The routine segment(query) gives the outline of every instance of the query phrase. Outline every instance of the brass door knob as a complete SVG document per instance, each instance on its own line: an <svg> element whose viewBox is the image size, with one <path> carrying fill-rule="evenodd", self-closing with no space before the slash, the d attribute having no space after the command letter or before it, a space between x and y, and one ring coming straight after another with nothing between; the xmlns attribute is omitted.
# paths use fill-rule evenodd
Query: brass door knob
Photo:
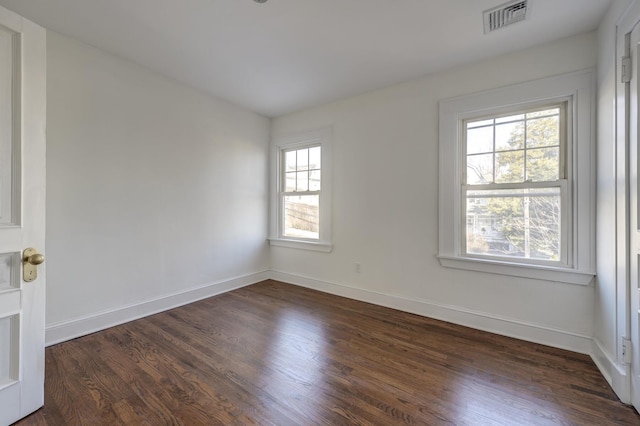
<svg viewBox="0 0 640 426"><path fill-rule="evenodd" d="M25 260L32 265L38 265L43 263L45 259L44 255L40 254L41 253L37 253L31 255Z"/></svg>
<svg viewBox="0 0 640 426"><path fill-rule="evenodd" d="M38 253L36 249L30 247L24 250L23 255L23 281L28 282L34 281L37 277L37 266L43 263L45 259L44 255Z"/></svg>

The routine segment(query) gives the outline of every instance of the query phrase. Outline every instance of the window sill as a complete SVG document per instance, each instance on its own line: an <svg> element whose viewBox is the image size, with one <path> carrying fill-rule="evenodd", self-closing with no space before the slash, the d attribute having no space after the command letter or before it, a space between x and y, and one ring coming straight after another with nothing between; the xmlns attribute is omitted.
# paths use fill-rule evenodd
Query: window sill
<svg viewBox="0 0 640 426"><path fill-rule="evenodd" d="M590 285L596 273L590 272L580 271L573 269L558 267L513 263L482 259L438 255L438 259L443 267L490 273L535 279L581 285Z"/></svg>
<svg viewBox="0 0 640 426"><path fill-rule="evenodd" d="M329 243L307 241L286 239L280 238L268 238L269 242L271 246L283 247L288 248L299 249L322 252L329 253L332 251L333 245Z"/></svg>

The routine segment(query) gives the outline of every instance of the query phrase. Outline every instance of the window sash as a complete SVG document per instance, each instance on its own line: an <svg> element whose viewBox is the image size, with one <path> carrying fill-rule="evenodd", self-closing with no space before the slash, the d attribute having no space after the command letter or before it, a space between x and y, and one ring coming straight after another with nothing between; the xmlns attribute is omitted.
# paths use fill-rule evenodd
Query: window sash
<svg viewBox="0 0 640 426"><path fill-rule="evenodd" d="M570 106L567 100L559 103L544 104L534 107L521 110L513 110L505 112L501 114L490 114L471 117L461 120L462 148L461 162L462 162L461 173L461 181L464 186L467 181L468 139L468 130L472 130L491 127L494 128L493 141L493 149L484 153L479 153L478 155L487 154L493 154L493 176L495 179L496 171L496 154L508 153L522 150L524 153L524 166L526 171L527 152L532 150L546 148L543 146L530 148L526 146L526 126L525 124L524 145L522 149L504 150L496 151L496 141L495 126L521 121L525 122L536 119L547 118L554 115L549 115L505 122L495 123L501 118L522 114L523 115L551 109L558 108L559 125L559 153L558 176L560 180L566 179L569 174L567 158L568 154L567 147L568 134L571 123L568 122L569 112ZM492 120L493 124L484 124L476 127L468 128L468 123L485 120Z"/></svg>
<svg viewBox="0 0 640 426"><path fill-rule="evenodd" d="M320 191L315 191L313 192L303 192L281 193L280 196L280 208L281 212L280 221L280 237L288 239L291 239L307 241L320 241L320 232L322 224L320 212L321 206L321 200ZM318 224L317 237L307 237L291 235L286 235L286 221L287 217L285 205L288 196L297 197L313 196L317 197L317 214L316 219ZM303 229L295 228L300 231L308 231ZM300 213L304 215L307 213Z"/></svg>
<svg viewBox="0 0 640 426"><path fill-rule="evenodd" d="M316 191L319 193L322 188L322 163L319 168L310 168L308 163L307 170L286 170L286 157L287 153L302 150L310 150L313 148L320 148L321 156L322 158L322 144L314 143L310 144L296 145L292 147L282 148L280 152L279 176L280 182L279 187L279 191L284 192L296 192L294 193L315 192L313 191L286 191L286 179L287 173L302 173L306 172L307 174L308 183L311 181L310 176L311 172L316 171L320 171L320 190Z"/></svg>
<svg viewBox="0 0 640 426"><path fill-rule="evenodd" d="M503 184L469 185L463 185L461 190L460 229L460 238L459 245L462 255L469 258L486 259L495 259L518 263L537 265L560 266L566 267L571 266L570 261L570 246L572 242L569 240L571 221L571 206L569 194L569 182L565 179L548 182L530 182ZM559 188L560 192L560 229L559 242L560 246L559 255L559 260L556 261L505 255L491 254L484 254L469 252L467 245L467 222L468 218L467 209L468 193L471 191L514 190L528 189L532 190L539 189L550 189L552 188ZM474 196L470 198L483 198L483 196ZM485 198L497 196L488 194Z"/></svg>

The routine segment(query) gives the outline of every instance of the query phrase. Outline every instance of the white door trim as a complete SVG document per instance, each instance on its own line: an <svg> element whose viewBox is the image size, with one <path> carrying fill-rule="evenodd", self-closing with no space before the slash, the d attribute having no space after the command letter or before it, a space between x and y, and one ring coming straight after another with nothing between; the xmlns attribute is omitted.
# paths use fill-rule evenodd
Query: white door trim
<svg viewBox="0 0 640 426"><path fill-rule="evenodd" d="M616 208L616 337L615 364L612 369L613 375L611 385L622 402L631 403L631 367L623 360L622 339L631 337L631 282L630 271L632 255L629 236L631 231L630 210L629 136L627 130L627 125L629 110L628 102L629 96L628 91L629 83L622 83L621 68L622 57L627 55L629 50L628 36L640 22L640 2L635 0L622 15L616 27L615 66L616 73L615 130Z"/></svg>

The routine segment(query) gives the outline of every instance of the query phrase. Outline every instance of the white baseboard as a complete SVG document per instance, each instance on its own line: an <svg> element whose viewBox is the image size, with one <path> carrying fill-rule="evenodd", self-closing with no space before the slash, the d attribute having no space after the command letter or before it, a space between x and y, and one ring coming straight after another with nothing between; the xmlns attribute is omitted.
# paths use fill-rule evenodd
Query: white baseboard
<svg viewBox="0 0 640 426"><path fill-rule="evenodd" d="M585 354L591 355L593 343L591 337L545 326L490 314L424 300L409 299L398 296L379 293L334 283L327 282L284 272L271 270L270 276L272 279L316 290L407 312L497 334Z"/></svg>
<svg viewBox="0 0 640 426"><path fill-rule="evenodd" d="M604 348L602 344L595 336L592 340L592 348L591 357L598 368L618 397L624 403L631 404L631 393L629 375L629 366L620 364L616 362L614 357L609 354Z"/></svg>
<svg viewBox="0 0 640 426"><path fill-rule="evenodd" d="M269 271L265 271L208 284L197 288L187 290L145 301L74 319L51 324L46 327L45 344L48 346L102 330L137 319L210 297L259 282L270 278Z"/></svg>

